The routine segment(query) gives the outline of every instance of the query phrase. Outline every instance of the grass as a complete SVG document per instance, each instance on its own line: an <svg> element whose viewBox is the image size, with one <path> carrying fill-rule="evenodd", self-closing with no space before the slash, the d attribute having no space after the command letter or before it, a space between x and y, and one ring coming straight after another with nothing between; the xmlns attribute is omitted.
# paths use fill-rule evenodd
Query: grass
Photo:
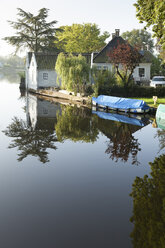
<svg viewBox="0 0 165 248"><path fill-rule="evenodd" d="M158 98L156 105L154 105L154 103L153 98L136 98L134 99L144 100L147 104L148 105L151 107L156 107L157 108L159 104L165 104L165 98Z"/></svg>

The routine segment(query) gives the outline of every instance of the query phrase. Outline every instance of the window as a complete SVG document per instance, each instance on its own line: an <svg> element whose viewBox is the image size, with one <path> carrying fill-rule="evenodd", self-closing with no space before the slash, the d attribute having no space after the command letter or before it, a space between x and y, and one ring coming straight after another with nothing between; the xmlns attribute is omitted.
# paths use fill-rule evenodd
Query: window
<svg viewBox="0 0 165 248"><path fill-rule="evenodd" d="M101 66L97 66L97 69L100 70L103 68Z"/></svg>
<svg viewBox="0 0 165 248"><path fill-rule="evenodd" d="M44 80L48 80L48 73L43 73L43 78Z"/></svg>
<svg viewBox="0 0 165 248"><path fill-rule="evenodd" d="M145 68L139 68L139 77L145 77Z"/></svg>
<svg viewBox="0 0 165 248"><path fill-rule="evenodd" d="M108 66L103 66L103 70L108 70Z"/></svg>

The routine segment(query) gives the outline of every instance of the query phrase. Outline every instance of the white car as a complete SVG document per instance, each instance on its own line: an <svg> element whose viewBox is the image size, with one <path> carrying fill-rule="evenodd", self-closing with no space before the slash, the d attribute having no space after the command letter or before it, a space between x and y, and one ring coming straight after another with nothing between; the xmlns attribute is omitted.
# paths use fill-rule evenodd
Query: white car
<svg viewBox="0 0 165 248"><path fill-rule="evenodd" d="M150 83L151 88L152 87L154 87L157 88L155 87L165 86L165 77L163 76L156 76L154 77L153 77Z"/></svg>

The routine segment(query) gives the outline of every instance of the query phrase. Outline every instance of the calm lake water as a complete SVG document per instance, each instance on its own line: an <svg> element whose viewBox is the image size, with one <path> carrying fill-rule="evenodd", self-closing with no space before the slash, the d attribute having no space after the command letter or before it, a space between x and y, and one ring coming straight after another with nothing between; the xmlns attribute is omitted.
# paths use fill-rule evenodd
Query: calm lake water
<svg viewBox="0 0 165 248"><path fill-rule="evenodd" d="M164 195L159 194L158 208L154 207L154 194L150 188L159 190L159 185L155 183L154 176L150 174L152 170L149 162L153 163L155 158L164 159L165 132L158 128L153 128L151 118L141 118L135 122L139 125L133 125L101 118L88 109L70 105L48 102L33 95L21 96L18 83L11 80L12 84L3 77L0 83L0 109L1 113L0 126L0 236L0 247L9 248L108 248L151 247L147 232L152 235L152 229L159 228L154 240L155 244L159 244L160 240L163 235L160 225L165 226L162 216L155 217L162 209L161 203ZM142 185L144 175L148 175L152 180ZM137 176L142 183L134 182ZM142 246L146 242L149 246ZM134 190L134 196L130 195ZM159 227L155 226L158 221ZM158 245L154 247L164 247ZM148 188L153 185L157 186Z"/></svg>

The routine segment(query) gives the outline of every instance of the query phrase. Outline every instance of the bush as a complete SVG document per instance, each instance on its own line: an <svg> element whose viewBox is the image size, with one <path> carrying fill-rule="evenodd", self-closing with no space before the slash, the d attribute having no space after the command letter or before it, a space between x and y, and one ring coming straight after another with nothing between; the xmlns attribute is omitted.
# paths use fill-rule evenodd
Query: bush
<svg viewBox="0 0 165 248"><path fill-rule="evenodd" d="M97 95L102 91L108 92L110 88L111 87L112 87L117 84L116 78L114 73L109 72L111 71L105 70L98 70L98 69L94 67L93 69L92 67L92 72L91 72L93 80L94 80L94 82L92 86L94 93L95 96L99 96Z"/></svg>
<svg viewBox="0 0 165 248"><path fill-rule="evenodd" d="M118 86L108 87L110 88L103 87L99 88L99 95L108 95L122 97L136 97L151 98L152 96L165 97L165 87L160 87L156 88L144 86L139 86L133 85L135 86L126 87Z"/></svg>

